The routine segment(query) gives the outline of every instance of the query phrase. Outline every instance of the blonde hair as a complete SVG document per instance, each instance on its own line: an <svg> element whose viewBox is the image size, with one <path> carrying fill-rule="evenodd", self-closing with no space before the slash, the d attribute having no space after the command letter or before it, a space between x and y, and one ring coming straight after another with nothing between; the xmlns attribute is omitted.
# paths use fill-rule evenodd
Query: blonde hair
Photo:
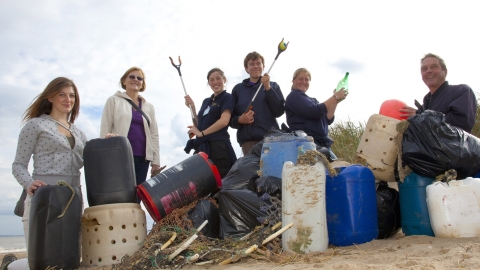
<svg viewBox="0 0 480 270"><path fill-rule="evenodd" d="M120 79L120 84L122 88L126 90L126 87L123 83L126 79L129 73L133 71L138 71L141 75L143 77L143 81L142 86L139 91L141 92L145 91L146 87L146 79L145 74L141 68L136 67L132 67L128 69Z"/></svg>
<svg viewBox="0 0 480 270"><path fill-rule="evenodd" d="M307 70L309 69L303 68L299 68L294 72L292 81L296 79L296 78L300 73L305 72L307 76L308 76L310 81L311 81L311 73ZM293 84L291 88L293 91Z"/></svg>

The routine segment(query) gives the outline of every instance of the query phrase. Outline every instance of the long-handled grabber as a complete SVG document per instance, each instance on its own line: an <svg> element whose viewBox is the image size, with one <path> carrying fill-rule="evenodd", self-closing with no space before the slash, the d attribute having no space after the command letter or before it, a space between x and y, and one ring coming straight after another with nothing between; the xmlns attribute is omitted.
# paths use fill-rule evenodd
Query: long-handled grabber
<svg viewBox="0 0 480 270"><path fill-rule="evenodd" d="M284 39L282 37L282 39L278 46L278 52L271 66L267 72L268 75L280 54L286 50L289 43L290 42L284 43ZM262 86L262 84L260 84L256 92L248 106L245 112L246 113L252 109L252 104L256 97L258 93Z"/></svg>
<svg viewBox="0 0 480 270"><path fill-rule="evenodd" d="M180 68L182 63L181 60L180 56L178 57L179 63L179 65L176 65L171 57L169 57L170 60L172 65L176 68L179 74L182 84L184 90L185 96L188 95L185 87L181 72ZM192 121L194 126L197 127L197 123L194 114L191 104L189 106L191 114ZM190 138L191 138L195 135L192 133L189 134Z"/></svg>

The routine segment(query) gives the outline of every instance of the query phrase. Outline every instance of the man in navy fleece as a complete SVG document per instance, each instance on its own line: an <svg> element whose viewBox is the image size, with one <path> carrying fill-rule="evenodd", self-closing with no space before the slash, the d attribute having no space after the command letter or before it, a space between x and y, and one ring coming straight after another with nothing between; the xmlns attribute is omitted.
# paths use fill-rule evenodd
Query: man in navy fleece
<svg viewBox="0 0 480 270"><path fill-rule="evenodd" d="M246 155L254 145L263 139L265 135L272 127L279 128L276 118L284 115L284 106L285 100L278 84L270 81L270 76L266 73L262 76L265 65L263 56L254 51L248 54L244 60L244 66L246 71L250 77L244 80L233 88L232 93L235 100L235 106L230 123L231 128L237 129L237 141L242 148L243 155ZM249 104L261 84L262 86L252 105L252 109L245 113Z"/></svg>
<svg viewBox="0 0 480 270"><path fill-rule="evenodd" d="M432 110L442 112L445 116L445 121L450 124L470 133L475 123L477 105L477 101L475 95L470 87L464 84L456 85L449 85L446 80L447 70L446 65L443 59L437 55L428 52L421 60L421 73L422 79L429 89L429 93L424 97L422 106L417 110L411 107L405 106L400 111L402 116L413 116L420 113L425 110Z"/></svg>

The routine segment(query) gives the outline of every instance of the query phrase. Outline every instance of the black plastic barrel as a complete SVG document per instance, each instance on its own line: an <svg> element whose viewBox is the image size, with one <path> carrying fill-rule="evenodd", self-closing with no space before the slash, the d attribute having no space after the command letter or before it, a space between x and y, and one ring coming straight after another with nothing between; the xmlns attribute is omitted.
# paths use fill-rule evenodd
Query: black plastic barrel
<svg viewBox="0 0 480 270"><path fill-rule="evenodd" d="M192 156L139 185L137 187L138 194L153 219L157 222L174 210L189 204L196 200L204 197L217 190L222 184L220 175L217 169L208 158L207 154L200 152Z"/></svg>
<svg viewBox="0 0 480 270"><path fill-rule="evenodd" d="M90 207L100 205L118 203L135 203L136 198L135 191L136 183L133 156L131 147L127 138L122 136L118 136L109 138L95 139L88 141L84 149L84 167L86 184L87 198Z"/></svg>
<svg viewBox="0 0 480 270"><path fill-rule="evenodd" d="M67 186L43 186L36 190L32 198L30 212L28 252L28 261L31 270L52 268L59 269L76 269L80 267L81 249L80 235L81 229L82 207L82 198L80 188L73 187L74 193L73 198L69 205L69 202L72 197L72 190Z"/></svg>

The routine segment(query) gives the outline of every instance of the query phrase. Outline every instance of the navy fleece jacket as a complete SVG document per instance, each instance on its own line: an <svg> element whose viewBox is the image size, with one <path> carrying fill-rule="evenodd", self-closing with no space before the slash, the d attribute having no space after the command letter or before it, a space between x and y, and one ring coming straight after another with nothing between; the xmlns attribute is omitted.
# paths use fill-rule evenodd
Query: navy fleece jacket
<svg viewBox="0 0 480 270"><path fill-rule="evenodd" d="M450 124L470 133L475 123L477 104L477 100L472 90L469 86L464 84L456 85L449 85L447 81L446 81L435 91L433 95L429 92L423 99L423 110L432 110L441 112L445 114L445 121ZM417 110L417 114L422 112Z"/></svg>
<svg viewBox="0 0 480 270"><path fill-rule="evenodd" d="M237 142L241 145L247 141L259 141L263 139L265 135L272 127L279 128L276 118L282 116L284 113L285 100L278 84L271 81L270 84L271 89L267 91L262 86L252 105L252 109L255 113L254 118L254 122L250 125L239 124L238 119L246 110L248 105L252 99L260 84L260 80L256 83L252 85L249 79L245 79L242 83L237 84L232 90L232 94L235 100L235 107L230 124L232 128L237 129Z"/></svg>
<svg viewBox="0 0 480 270"><path fill-rule="evenodd" d="M291 130L303 130L308 135L313 137L316 144L326 147L330 147L333 143L332 139L328 137L328 126L334 122L334 116L330 121L327 117L327 109L324 103L317 102L317 99L310 97L300 90L293 89L287 97L285 107L287 124Z"/></svg>

